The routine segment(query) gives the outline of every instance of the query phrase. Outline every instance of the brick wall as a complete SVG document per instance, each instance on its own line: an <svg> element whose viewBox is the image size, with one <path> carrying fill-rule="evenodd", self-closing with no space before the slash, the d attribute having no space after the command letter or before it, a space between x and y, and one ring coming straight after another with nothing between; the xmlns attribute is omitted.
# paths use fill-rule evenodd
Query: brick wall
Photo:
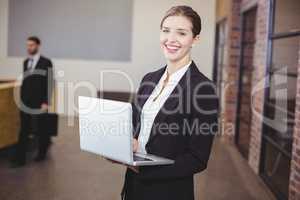
<svg viewBox="0 0 300 200"><path fill-rule="evenodd" d="M240 45L241 33L241 19L240 14L241 10L247 9L254 5L257 5L256 37L256 43L254 47L254 51L252 83L260 83L258 82L264 83L266 63L267 59L267 43L268 13L269 11L268 0L233 0L231 7L231 14L228 18L229 31L228 36L229 43L228 48L228 62L225 68L226 77L225 78L225 106L222 108L224 113L224 121L227 125L236 123L236 108L238 90L239 70ZM255 92L252 98L252 106L256 113L252 115L252 119L250 135L249 160L248 158L249 164L254 171L258 174L261 146L261 131L264 94L264 90L262 89L259 91ZM226 139L233 143L235 134L236 131L227 131L223 132ZM252 86L255 87L255 84Z"/></svg>
<svg viewBox="0 0 300 200"><path fill-rule="evenodd" d="M261 149L262 127L262 123L264 100L264 86L266 75L267 54L269 10L269 6L270 0L232 0L231 11L231 15L227 17L228 21L228 63L225 63L224 72L224 77L225 86L224 90L225 104L223 108L224 118L224 123L228 125L236 123L236 108L238 89L238 77L240 46L241 33L240 20L241 20L240 15L241 10L245 10L257 4L256 38L254 49L252 80L253 85L252 88L252 115L248 163L257 175L259 171ZM297 89L297 101L295 115L294 139L293 146L289 192L289 200L300 200L300 47L299 49L299 63ZM236 130L229 131L223 130L224 138L233 143Z"/></svg>
<svg viewBox="0 0 300 200"><path fill-rule="evenodd" d="M228 52L228 58L226 59L229 63L225 63L224 76L225 74L224 81L225 86L224 90L225 104L223 108L225 128L226 128L223 133L226 139L232 143L234 142L234 129L231 128L234 127L236 115L236 102L238 87L238 69L239 65L240 45L240 10L241 0L232 0L231 7L231 14L228 18L228 49L224 50Z"/></svg>
<svg viewBox="0 0 300 200"><path fill-rule="evenodd" d="M292 159L291 164L290 187L289 198L291 200L299 200L300 198L300 41L299 43L299 55L298 68L297 89L297 97L295 115L294 140L293 143Z"/></svg>
<svg viewBox="0 0 300 200"><path fill-rule="evenodd" d="M254 49L254 57L253 61L254 69L252 77L253 77L252 83L256 83L253 85L252 96L252 114L251 133L250 142L249 157L248 162L252 169L257 173L259 173L259 165L261 149L262 119L263 114L264 92L265 74L266 65L267 59L267 53L268 31L268 26L269 0L257 0L257 10L256 33L256 43ZM246 0L248 1L243 2L243 6L251 4L250 0ZM256 88L261 88L257 91Z"/></svg>

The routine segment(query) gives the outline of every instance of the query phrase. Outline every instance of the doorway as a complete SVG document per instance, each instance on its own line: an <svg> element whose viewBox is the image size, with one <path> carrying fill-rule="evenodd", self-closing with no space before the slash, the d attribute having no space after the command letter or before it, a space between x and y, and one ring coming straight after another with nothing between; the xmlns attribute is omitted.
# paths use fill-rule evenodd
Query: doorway
<svg viewBox="0 0 300 200"><path fill-rule="evenodd" d="M240 56L239 77L238 97L237 102L236 127L235 141L238 148L240 152L245 159L248 159L250 138L251 124L252 115L251 112L251 96L252 84L253 64L253 60L255 41L256 41L255 36L256 18L257 8L255 7L242 13L241 18L242 22L241 37L241 52Z"/></svg>

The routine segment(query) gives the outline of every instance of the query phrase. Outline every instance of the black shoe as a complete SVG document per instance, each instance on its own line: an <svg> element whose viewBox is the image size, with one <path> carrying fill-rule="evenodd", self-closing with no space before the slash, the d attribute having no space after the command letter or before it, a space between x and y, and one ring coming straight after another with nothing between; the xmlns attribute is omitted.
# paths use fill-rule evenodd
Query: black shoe
<svg viewBox="0 0 300 200"><path fill-rule="evenodd" d="M36 162L40 162L46 160L46 154L40 154L34 159Z"/></svg>
<svg viewBox="0 0 300 200"><path fill-rule="evenodd" d="M25 166L26 162L24 161L15 161L13 162L12 162L10 167L13 168L20 168L24 166Z"/></svg>

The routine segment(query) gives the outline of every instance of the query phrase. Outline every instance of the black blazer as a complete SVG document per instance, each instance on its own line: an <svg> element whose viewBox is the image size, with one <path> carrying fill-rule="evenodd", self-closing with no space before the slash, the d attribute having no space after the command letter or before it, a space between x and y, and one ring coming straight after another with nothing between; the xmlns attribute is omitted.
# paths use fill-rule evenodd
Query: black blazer
<svg viewBox="0 0 300 200"><path fill-rule="evenodd" d="M24 75L21 87L21 97L22 103L26 106L30 108L40 108L41 104L44 103L50 104L49 100L50 100L52 92L53 86L53 78L52 67L53 67L52 63L49 59L42 56L40 56L40 58L37 63L32 73L27 69L28 63L28 59L25 60L23 64L23 75Z"/></svg>
<svg viewBox="0 0 300 200"><path fill-rule="evenodd" d="M217 131L217 122L218 98L217 98L214 84L200 72L194 62L192 63L158 113L154 121L149 139L146 145L146 149L148 153L169 158L175 160L175 164L171 165L157 166L148 166L140 167L140 172L136 173L128 168L126 172L124 186L122 192L122 198L129 200L194 200L194 190L193 175L206 169L213 141L214 135ZM138 135L140 128L140 114L143 106L147 99L151 94L166 68L165 67L153 72L146 74L142 80L135 99L133 103L133 117L134 137L138 139Z"/></svg>

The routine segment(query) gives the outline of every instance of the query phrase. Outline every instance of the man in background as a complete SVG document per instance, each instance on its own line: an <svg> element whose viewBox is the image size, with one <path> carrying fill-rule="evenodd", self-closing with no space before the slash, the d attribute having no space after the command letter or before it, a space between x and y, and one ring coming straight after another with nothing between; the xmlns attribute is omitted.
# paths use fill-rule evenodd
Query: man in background
<svg viewBox="0 0 300 200"><path fill-rule="evenodd" d="M46 159L47 152L49 147L51 143L50 139L50 135L43 133L37 133L34 128L37 122L37 119L39 115L48 111L48 105L49 105L52 92L53 77L52 76L52 62L48 58L44 57L40 54L40 47L41 43L38 37L33 36L28 38L26 43L27 47L28 58L24 61L23 68L23 77L21 89L21 97L20 116L21 124L19 134L19 140L16 146L16 153L14 157L12 167L20 167L26 165L26 153L28 144L29 134L34 133L38 140L38 152L35 161L42 161Z"/></svg>

